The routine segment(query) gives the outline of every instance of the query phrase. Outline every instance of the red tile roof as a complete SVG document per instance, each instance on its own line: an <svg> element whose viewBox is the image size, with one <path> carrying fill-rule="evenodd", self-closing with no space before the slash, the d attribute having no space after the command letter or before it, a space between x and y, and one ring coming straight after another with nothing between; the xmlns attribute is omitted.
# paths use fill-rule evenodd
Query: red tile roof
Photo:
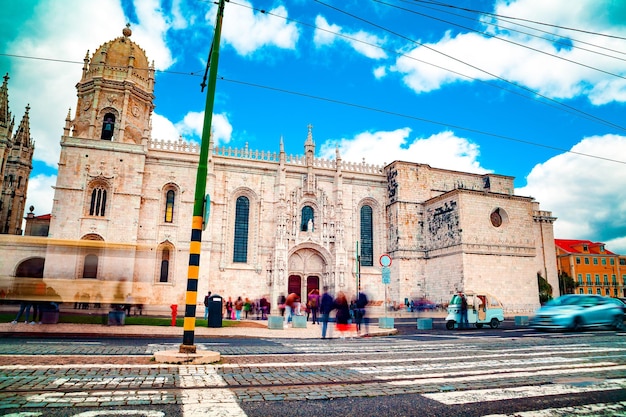
<svg viewBox="0 0 626 417"><path fill-rule="evenodd" d="M555 239L555 245L563 251L569 253L579 253L616 255L616 254L606 249L605 243L599 242L594 242L587 240L558 239L557 239ZM587 247L587 251L582 250L584 245L588 246ZM604 247L604 251L600 252L602 247Z"/></svg>

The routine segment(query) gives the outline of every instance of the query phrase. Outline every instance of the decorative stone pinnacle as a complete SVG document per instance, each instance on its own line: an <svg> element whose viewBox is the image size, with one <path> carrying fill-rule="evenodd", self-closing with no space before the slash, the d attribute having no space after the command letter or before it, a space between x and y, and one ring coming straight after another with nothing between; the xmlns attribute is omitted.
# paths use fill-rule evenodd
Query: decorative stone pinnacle
<svg viewBox="0 0 626 417"><path fill-rule="evenodd" d="M132 34L132 30L130 28L130 23L127 23L125 28L124 28L122 32L124 37L130 37Z"/></svg>

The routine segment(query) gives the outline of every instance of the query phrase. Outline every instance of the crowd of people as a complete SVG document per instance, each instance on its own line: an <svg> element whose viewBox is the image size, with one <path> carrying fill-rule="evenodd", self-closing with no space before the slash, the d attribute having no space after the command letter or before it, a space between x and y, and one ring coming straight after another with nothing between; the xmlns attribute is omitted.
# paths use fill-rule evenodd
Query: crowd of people
<svg viewBox="0 0 626 417"><path fill-rule="evenodd" d="M314 325L321 325L321 332L322 338L326 338L329 333L329 322L334 321L336 329L342 338L347 332L367 333L366 309L368 298L364 292L359 292L356 297L349 301L345 293L341 291L332 296L326 287L321 295L318 289L311 289L304 300L298 293L283 294L278 297L277 303L278 311L284 319L284 324L287 328L293 321L296 316L303 316ZM271 305L265 296L254 300L238 296L234 301L232 296L222 300L222 319L232 320L255 319L266 320L271 309ZM209 303L211 291L205 297L205 320L209 315Z"/></svg>
<svg viewBox="0 0 626 417"><path fill-rule="evenodd" d="M234 302L231 296L226 300L222 299L222 318L228 320L236 320L249 319L266 320L270 310L270 304L265 296L255 300L252 300L238 296ZM208 320L209 314L209 301L211 296L211 292L208 293L204 300L205 312L204 318Z"/></svg>

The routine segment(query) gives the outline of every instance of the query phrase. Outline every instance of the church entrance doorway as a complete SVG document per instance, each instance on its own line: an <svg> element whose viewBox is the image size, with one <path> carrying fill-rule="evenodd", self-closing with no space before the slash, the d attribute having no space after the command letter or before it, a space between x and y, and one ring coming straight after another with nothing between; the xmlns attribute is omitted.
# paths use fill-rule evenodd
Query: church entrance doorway
<svg viewBox="0 0 626 417"><path fill-rule="evenodd" d="M312 290L317 289L319 290L319 277L317 276L311 276L307 277L307 296Z"/></svg>
<svg viewBox="0 0 626 417"><path fill-rule="evenodd" d="M295 293L299 296L302 297L301 278L299 275L290 275L288 281L288 294Z"/></svg>
<svg viewBox="0 0 626 417"><path fill-rule="evenodd" d="M322 283L322 278L327 268L327 262L321 252L311 247L304 247L291 254L289 258L289 272L287 284L287 288L288 294L295 293L299 295L303 303L306 303L307 297L310 292L315 289L319 290Z"/></svg>

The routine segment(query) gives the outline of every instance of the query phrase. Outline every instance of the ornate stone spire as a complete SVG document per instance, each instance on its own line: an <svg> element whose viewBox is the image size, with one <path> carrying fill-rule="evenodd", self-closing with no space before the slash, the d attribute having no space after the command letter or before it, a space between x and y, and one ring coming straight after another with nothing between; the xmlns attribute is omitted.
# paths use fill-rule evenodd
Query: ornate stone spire
<svg viewBox="0 0 626 417"><path fill-rule="evenodd" d="M11 114L9 109L8 96L8 83L9 77L8 73L4 77L3 76L4 80L0 89L0 126L7 128L11 122Z"/></svg>
<svg viewBox="0 0 626 417"><path fill-rule="evenodd" d="M27 104L25 113L22 119L14 136L13 141L15 147L29 148L33 146L32 140L30 136L30 132L29 115L30 106Z"/></svg>
<svg viewBox="0 0 626 417"><path fill-rule="evenodd" d="M307 137L304 148L305 148L305 153L306 163L309 167L313 165L314 156L315 154L315 146L313 138L312 131L313 125L309 124L308 127L308 132Z"/></svg>

